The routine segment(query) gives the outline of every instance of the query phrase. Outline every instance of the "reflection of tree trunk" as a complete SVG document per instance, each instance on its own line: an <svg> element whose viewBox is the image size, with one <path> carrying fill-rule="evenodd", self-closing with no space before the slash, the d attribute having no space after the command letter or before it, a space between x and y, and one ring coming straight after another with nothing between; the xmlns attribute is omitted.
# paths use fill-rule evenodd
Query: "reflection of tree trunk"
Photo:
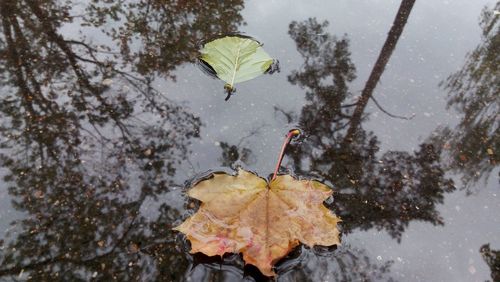
<svg viewBox="0 0 500 282"><path fill-rule="evenodd" d="M353 139L355 133L360 125L363 113L368 101L372 95L375 88L378 83L387 63L389 60L408 19L413 6L416 0L403 0L389 32L386 40L382 48L378 58L366 83L351 119L350 126L344 139L343 143L345 144Z"/></svg>

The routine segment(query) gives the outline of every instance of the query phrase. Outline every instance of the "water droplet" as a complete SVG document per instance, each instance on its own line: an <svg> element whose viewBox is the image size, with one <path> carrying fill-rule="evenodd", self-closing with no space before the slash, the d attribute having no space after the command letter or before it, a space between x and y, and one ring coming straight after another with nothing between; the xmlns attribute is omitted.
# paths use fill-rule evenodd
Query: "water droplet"
<svg viewBox="0 0 500 282"><path fill-rule="evenodd" d="M109 78L104 79L101 83L101 84L105 86L110 86L113 82L113 80Z"/></svg>

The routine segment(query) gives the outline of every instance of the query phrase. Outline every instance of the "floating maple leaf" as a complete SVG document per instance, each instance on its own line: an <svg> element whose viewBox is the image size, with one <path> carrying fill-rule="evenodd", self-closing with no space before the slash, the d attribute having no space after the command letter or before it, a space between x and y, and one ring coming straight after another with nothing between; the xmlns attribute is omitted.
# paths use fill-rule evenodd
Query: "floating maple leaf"
<svg viewBox="0 0 500 282"><path fill-rule="evenodd" d="M339 232L336 225L340 220L323 205L323 201L332 194L332 190L321 182L310 180L298 180L288 175L276 176L276 170L272 179L269 183L264 179L252 173L240 169L236 176L225 174L214 174L212 178L197 183L188 193L190 197L200 200L202 203L197 213L192 216L175 229L185 234L190 241L192 253L200 252L209 256L222 255L226 253L242 253L245 262L256 266L264 275L271 276L276 275L271 269L275 263L286 255L301 242L311 247L315 245L329 246L339 244ZM285 147L291 137L298 132L291 131L287 137L280 155L279 167Z"/></svg>

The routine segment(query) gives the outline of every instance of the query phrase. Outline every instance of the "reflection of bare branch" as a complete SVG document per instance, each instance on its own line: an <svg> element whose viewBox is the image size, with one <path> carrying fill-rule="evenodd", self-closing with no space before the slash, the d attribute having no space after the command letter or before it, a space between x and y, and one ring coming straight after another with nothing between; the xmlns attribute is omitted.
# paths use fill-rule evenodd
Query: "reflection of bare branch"
<svg viewBox="0 0 500 282"><path fill-rule="evenodd" d="M237 147L240 147L243 143L246 140L251 137L258 135L261 129L269 125L265 124L262 124L261 126L257 126L254 128L250 130L248 134L240 138L239 143L238 141Z"/></svg>
<svg viewBox="0 0 500 282"><path fill-rule="evenodd" d="M64 42L72 44L82 45L83 46L90 52L98 52L98 50L85 43L81 41L71 40L64 40Z"/></svg>
<svg viewBox="0 0 500 282"><path fill-rule="evenodd" d="M403 116L395 115L385 110L372 95L371 97L370 97L379 109L386 114L391 117L400 119L409 120L413 119L414 115L415 116L414 112L411 116L407 117Z"/></svg>
<svg viewBox="0 0 500 282"><path fill-rule="evenodd" d="M359 103L356 102L356 103L347 104L341 105L342 108L346 108L355 106Z"/></svg>
<svg viewBox="0 0 500 282"><path fill-rule="evenodd" d="M287 112L284 110L276 106L274 106L274 109L275 113L280 112L278 113L282 113L285 117L287 121L287 123L289 123L293 122L296 118L295 113L294 115L293 111Z"/></svg>

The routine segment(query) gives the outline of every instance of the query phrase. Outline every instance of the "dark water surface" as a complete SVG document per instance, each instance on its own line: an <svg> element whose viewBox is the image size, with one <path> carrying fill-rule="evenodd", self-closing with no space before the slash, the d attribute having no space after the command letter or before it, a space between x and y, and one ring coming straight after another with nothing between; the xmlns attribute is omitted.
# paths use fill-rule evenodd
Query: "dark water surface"
<svg viewBox="0 0 500 282"><path fill-rule="evenodd" d="M238 255L229 255L223 260L188 254L189 246L179 234L170 230L196 210L196 204L185 195L188 184L214 170L230 172L239 165L264 177L272 173L283 137L293 127L301 128L304 134L288 149L281 172L321 180L335 189L334 199L325 204L342 219L342 245L337 248L298 248L277 265L278 281L500 281L500 192L499 175L500 147L499 2L490 0L447 0L385 1L260 1L222 0L210 5L204 1L1 0L0 9L0 281L112 280L153 281L249 281L262 279L255 267L245 266ZM237 85L237 93L226 103L222 82L206 76L195 63L200 41L230 33L248 34L260 40L269 54L280 61L281 72L260 77Z"/></svg>

